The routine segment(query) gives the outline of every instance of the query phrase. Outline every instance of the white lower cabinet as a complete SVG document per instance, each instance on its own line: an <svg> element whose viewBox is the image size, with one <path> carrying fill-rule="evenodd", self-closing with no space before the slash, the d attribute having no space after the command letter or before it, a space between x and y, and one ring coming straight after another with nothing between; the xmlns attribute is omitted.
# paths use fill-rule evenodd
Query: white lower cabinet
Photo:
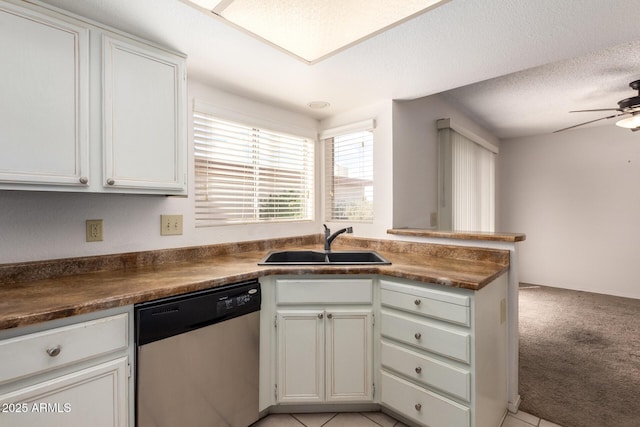
<svg viewBox="0 0 640 427"><path fill-rule="evenodd" d="M469 290L382 276L268 277L262 279L260 399L260 411L337 411L336 404L348 403L341 408L365 406L371 410L381 407L409 425L436 427L498 427L507 411L507 355L506 304L507 276L502 276L477 291Z"/></svg>
<svg viewBox="0 0 640 427"><path fill-rule="evenodd" d="M373 398L373 338L372 279L324 279L280 279L275 281L275 332L273 338L276 366L274 382L276 404L309 403L371 402ZM267 309L263 299L263 310Z"/></svg>
<svg viewBox="0 0 640 427"><path fill-rule="evenodd" d="M324 402L324 374L324 328L323 311L305 310L293 311L278 311L276 326L278 330L277 337L278 370L277 391L279 402Z"/></svg>
<svg viewBox="0 0 640 427"><path fill-rule="evenodd" d="M425 388L418 386L399 377L383 371L381 375L381 401L402 414L424 425L432 427L465 427L470 425L470 408L455 402Z"/></svg>
<svg viewBox="0 0 640 427"><path fill-rule="evenodd" d="M88 426L111 427L125 427L133 424L133 385L131 377L133 359L132 330L132 319L130 307L65 319L61 322L34 327L0 332L0 358L3 362L0 368L0 425L14 427L51 426L80 427Z"/></svg>
<svg viewBox="0 0 640 427"><path fill-rule="evenodd" d="M7 427L14 426L83 426L108 427L128 425L127 383L128 361L125 356L111 361L103 363L47 381L23 388L0 396L0 424Z"/></svg>
<svg viewBox="0 0 640 427"><path fill-rule="evenodd" d="M442 290L440 286L386 278L380 280L381 297L380 326L381 404L419 425L433 427L499 427L507 408L506 315L503 311L507 278L503 276L477 292L461 289Z"/></svg>
<svg viewBox="0 0 640 427"><path fill-rule="evenodd" d="M324 310L277 310L278 362L278 401L282 403L343 402L372 401L372 310L344 310L332 308Z"/></svg>

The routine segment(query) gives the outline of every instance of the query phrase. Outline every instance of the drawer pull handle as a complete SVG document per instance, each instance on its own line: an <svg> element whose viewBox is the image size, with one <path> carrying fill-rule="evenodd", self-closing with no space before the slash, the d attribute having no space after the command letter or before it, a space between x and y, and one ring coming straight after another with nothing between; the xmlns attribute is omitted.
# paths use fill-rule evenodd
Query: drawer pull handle
<svg viewBox="0 0 640 427"><path fill-rule="evenodd" d="M330 313L328 313L327 316L328 319L332 319L333 315Z"/></svg>
<svg viewBox="0 0 640 427"><path fill-rule="evenodd" d="M421 300L420 299L416 299L414 302L416 306L419 306L421 304Z"/></svg>
<svg viewBox="0 0 640 427"><path fill-rule="evenodd" d="M110 186L115 184L115 180L112 178L108 178L106 181L107 184L110 185Z"/></svg>
<svg viewBox="0 0 640 427"><path fill-rule="evenodd" d="M420 374L422 370L423 369L419 366L415 368L415 372L418 374Z"/></svg>
<svg viewBox="0 0 640 427"><path fill-rule="evenodd" d="M416 411L421 411L421 405L420 403L416 403L418 404L414 404L416 405L414 406Z"/></svg>
<svg viewBox="0 0 640 427"><path fill-rule="evenodd" d="M420 332L416 332L414 335L415 339L417 340L421 339L421 334Z"/></svg>
<svg viewBox="0 0 640 427"><path fill-rule="evenodd" d="M50 348L46 350L46 353L51 357L55 357L59 355L61 350L61 349L60 345L55 346L57 347Z"/></svg>
<svg viewBox="0 0 640 427"><path fill-rule="evenodd" d="M323 319L323 317L324 317L322 313L320 313L317 315L318 319Z"/></svg>

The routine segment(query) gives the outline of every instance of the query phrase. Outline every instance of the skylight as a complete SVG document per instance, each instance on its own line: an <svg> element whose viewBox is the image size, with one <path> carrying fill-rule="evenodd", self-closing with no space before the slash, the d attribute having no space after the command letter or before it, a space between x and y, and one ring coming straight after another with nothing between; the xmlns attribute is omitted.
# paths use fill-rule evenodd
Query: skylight
<svg viewBox="0 0 640 427"><path fill-rule="evenodd" d="M281 0L186 0L204 10L209 11L226 21L246 31L273 46L285 51L309 64L315 63L370 37L450 0Z"/></svg>

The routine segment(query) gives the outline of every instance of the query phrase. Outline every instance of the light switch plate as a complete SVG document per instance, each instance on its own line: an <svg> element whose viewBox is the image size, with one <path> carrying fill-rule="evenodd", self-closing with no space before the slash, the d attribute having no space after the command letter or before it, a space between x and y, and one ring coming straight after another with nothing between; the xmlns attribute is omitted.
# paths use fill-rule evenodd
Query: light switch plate
<svg viewBox="0 0 640 427"><path fill-rule="evenodd" d="M183 215L161 215L161 228L160 233L162 236L173 235L183 235Z"/></svg>

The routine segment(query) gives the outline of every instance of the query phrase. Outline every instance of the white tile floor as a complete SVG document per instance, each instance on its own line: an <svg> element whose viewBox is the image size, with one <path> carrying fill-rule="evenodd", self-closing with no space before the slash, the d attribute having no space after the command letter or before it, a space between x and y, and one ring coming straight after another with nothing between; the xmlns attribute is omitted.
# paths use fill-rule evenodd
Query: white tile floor
<svg viewBox="0 0 640 427"><path fill-rule="evenodd" d="M540 427L562 427L562 426L540 418L522 411L518 411L516 414L509 413L503 422L502 427L533 427L531 426Z"/></svg>
<svg viewBox="0 0 640 427"><path fill-rule="evenodd" d="M298 414L271 414L251 426L253 427L406 427L406 425L381 412L363 412L361 413L320 413ZM562 427L557 424L544 420L530 414L520 411L514 414L509 413L501 427Z"/></svg>

